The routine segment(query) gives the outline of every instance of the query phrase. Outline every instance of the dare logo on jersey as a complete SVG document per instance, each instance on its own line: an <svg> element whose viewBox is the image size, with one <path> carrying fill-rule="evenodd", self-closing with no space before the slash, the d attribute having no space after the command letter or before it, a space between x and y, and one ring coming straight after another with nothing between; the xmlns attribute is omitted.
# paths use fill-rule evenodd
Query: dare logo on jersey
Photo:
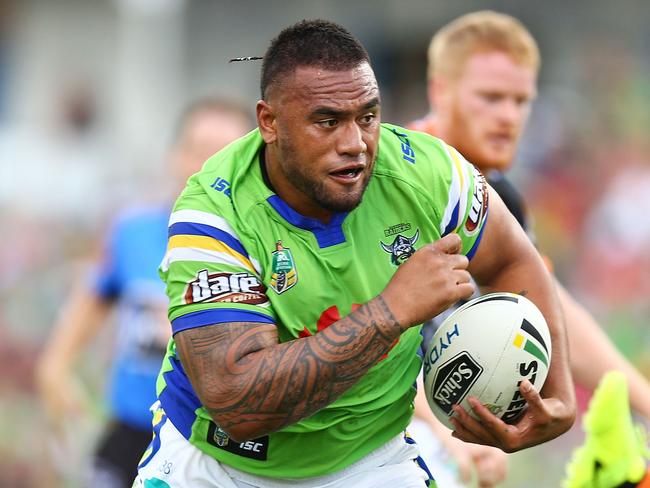
<svg viewBox="0 0 650 488"><path fill-rule="evenodd" d="M406 237L400 234L398 234L390 245L385 244L384 242L380 242L382 249L391 255L391 261L394 265L398 266L411 256L415 251L415 244L419 238L419 229L416 229L415 234L411 237Z"/></svg>
<svg viewBox="0 0 650 488"><path fill-rule="evenodd" d="M185 303L190 304L194 303L217 302L240 303L255 305L263 304L269 301L265 291L265 287L260 283L256 277L246 273L215 273L211 274L205 269L198 272L196 279L188 283L185 294Z"/></svg>
<svg viewBox="0 0 650 488"><path fill-rule="evenodd" d="M487 212L488 206L488 190L486 181L483 175L478 170L474 169L474 191L472 197L471 206L465 225L467 235L471 236L477 232Z"/></svg>

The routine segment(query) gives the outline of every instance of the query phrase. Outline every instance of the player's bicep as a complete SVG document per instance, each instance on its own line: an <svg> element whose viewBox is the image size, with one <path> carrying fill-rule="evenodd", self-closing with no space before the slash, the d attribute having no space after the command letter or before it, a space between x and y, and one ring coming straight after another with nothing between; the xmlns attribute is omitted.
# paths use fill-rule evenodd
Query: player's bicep
<svg viewBox="0 0 650 488"><path fill-rule="evenodd" d="M237 322L219 324L187 329L177 332L174 337L178 354L184 369L203 405L212 411L226 409L244 399L254 386L254 369L261 367L261 362L250 360L250 354L278 345L277 329L274 324Z"/></svg>

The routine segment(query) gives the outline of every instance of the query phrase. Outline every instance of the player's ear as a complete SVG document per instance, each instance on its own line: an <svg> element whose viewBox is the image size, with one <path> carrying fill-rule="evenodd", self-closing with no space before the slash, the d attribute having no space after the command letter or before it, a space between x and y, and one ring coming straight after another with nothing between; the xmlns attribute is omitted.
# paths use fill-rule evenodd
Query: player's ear
<svg viewBox="0 0 650 488"><path fill-rule="evenodd" d="M263 100L258 100L256 107L256 115L259 129L264 140L268 144L275 142L277 138L276 127L276 119L273 108L270 104Z"/></svg>

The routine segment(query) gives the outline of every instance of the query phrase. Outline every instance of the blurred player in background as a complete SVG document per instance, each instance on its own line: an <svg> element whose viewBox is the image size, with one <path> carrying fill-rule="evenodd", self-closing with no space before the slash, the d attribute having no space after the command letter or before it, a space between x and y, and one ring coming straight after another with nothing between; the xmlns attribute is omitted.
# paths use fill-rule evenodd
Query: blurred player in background
<svg viewBox="0 0 650 488"><path fill-rule="evenodd" d="M81 354L108 321L110 312L116 310L117 327L107 395L110 417L107 427L95 453L90 477L84 485L96 487L130 487L140 458L151 438L151 415L149 408L156 398L155 383L171 330L167 317L167 300L163 284L158 275L158 267L166 249L168 223L171 205L169 201L159 205L141 205L130 207L121 212L111 226L100 257L94 265L92 275L77 286L61 309L52 334L39 361L37 372L40 391L48 416L58 429L72 416L83 412L85 404L74 372ZM216 99L202 99L190 106L181 118L170 154L174 196L190 175L199 170L206 159L251 128L253 120L247 111L234 103Z"/></svg>
<svg viewBox="0 0 650 488"><path fill-rule="evenodd" d="M490 184L497 192L524 229L532 236L525 203L503 174L513 163L517 147L537 91L537 79L540 63L539 52L535 40L521 23L510 16L490 11L483 11L465 15L446 25L434 35L428 50L428 97L431 111L426 117L410 124L411 128L435 135L456 148L485 174ZM557 287L566 321L571 352L571 369L576 382L591 390L595 388L605 373L611 370L620 370L628 380L631 405L637 413L650 421L650 386L645 378L618 352L588 311L575 301L558 282ZM464 478L469 477L470 467L473 463L481 486L492 486L505 471L505 458L488 448L458 446L458 441L449 437L448 430L439 426L421 398L415 414L431 424L457 460ZM620 455L613 451L608 456L615 458ZM621 459L621 464L634 461Z"/></svg>

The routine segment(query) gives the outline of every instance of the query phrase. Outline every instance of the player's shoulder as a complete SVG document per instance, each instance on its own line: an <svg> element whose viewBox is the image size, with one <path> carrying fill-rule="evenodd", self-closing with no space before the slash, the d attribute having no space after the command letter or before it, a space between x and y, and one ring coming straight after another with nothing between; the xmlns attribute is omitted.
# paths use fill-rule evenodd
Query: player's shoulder
<svg viewBox="0 0 650 488"><path fill-rule="evenodd" d="M261 182L258 158L259 152L263 145L263 141L258 130L254 130L230 144L207 160L201 170L190 178L174 206L174 211L191 209L217 213L226 217L231 217L240 212L235 210L252 205L260 192L256 191Z"/></svg>
<svg viewBox="0 0 650 488"><path fill-rule="evenodd" d="M255 209L259 199L264 195L264 185L260 170L258 156L263 144L259 131L255 130L230 144L207 160L201 171L191 177L175 204L169 220L170 232L173 227L180 232L204 232L235 236L245 233L247 217Z"/></svg>
<svg viewBox="0 0 650 488"><path fill-rule="evenodd" d="M415 185L424 185L429 189L438 182L450 182L454 177L455 173L469 171L466 167L467 163L457 151L440 139L429 134L391 124L383 123L377 160L377 173L386 174L409 181Z"/></svg>
<svg viewBox="0 0 650 488"><path fill-rule="evenodd" d="M202 169L198 174L209 174L215 171L218 171L235 173L239 170L245 170L246 166L242 161L252 160L258 153L264 142L258 129L254 129L248 133L232 142L209 158L205 163Z"/></svg>
<svg viewBox="0 0 650 488"><path fill-rule="evenodd" d="M380 156L386 157L398 163L406 162L411 164L413 168L422 167L426 167L432 163L451 161L450 148L444 141L430 134L418 130L414 130L392 124L382 123L382 129L380 139Z"/></svg>

